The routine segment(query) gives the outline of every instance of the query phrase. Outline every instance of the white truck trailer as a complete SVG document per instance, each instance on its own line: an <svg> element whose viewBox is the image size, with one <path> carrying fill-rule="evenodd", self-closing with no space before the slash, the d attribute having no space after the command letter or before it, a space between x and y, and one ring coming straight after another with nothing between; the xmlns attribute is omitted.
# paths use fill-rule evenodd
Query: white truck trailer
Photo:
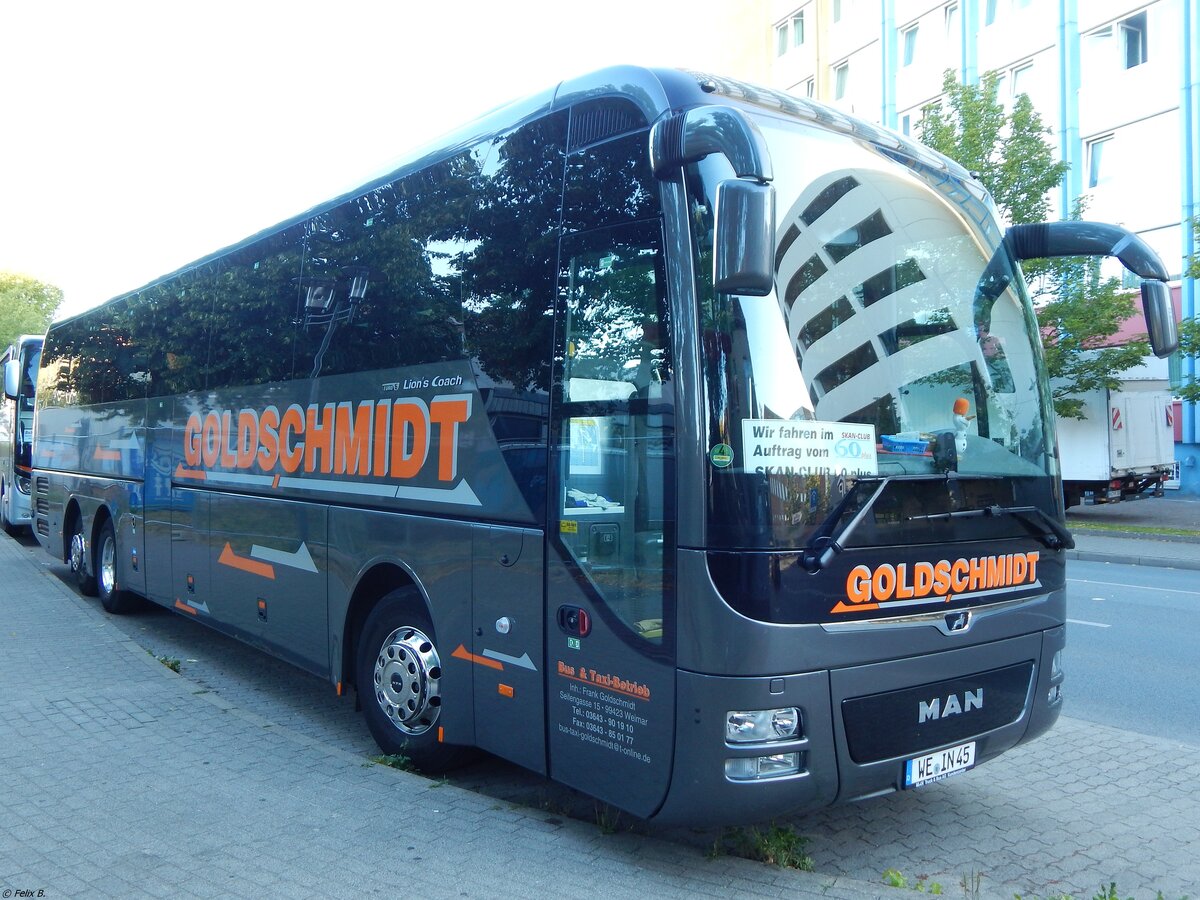
<svg viewBox="0 0 1200 900"><path fill-rule="evenodd" d="M1162 496L1164 483L1171 478L1174 466L1174 412L1172 395L1166 390L1145 390L1111 391L1099 389L1083 395L1085 419L1059 419L1057 425L1065 505L1071 507L1089 499L1098 504L1150 496Z"/></svg>

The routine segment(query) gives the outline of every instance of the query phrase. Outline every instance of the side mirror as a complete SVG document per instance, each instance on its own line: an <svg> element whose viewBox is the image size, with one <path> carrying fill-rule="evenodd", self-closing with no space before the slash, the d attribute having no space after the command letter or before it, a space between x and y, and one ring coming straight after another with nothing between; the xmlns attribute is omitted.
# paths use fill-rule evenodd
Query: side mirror
<svg viewBox="0 0 1200 900"><path fill-rule="evenodd" d="M729 179L718 184L716 200L714 250L714 287L717 292L753 296L767 296L774 286L775 218L775 196L773 186L739 179Z"/></svg>
<svg viewBox="0 0 1200 900"><path fill-rule="evenodd" d="M1178 349L1179 345L1177 323L1168 285L1164 281L1146 280L1141 283L1142 304L1152 351L1157 358L1165 358Z"/></svg>
<svg viewBox="0 0 1200 900"><path fill-rule="evenodd" d="M718 152L728 160L736 177L722 182L717 186L714 235L714 287L717 292L753 296L768 296L774 288L775 222L771 159L765 140L754 121L736 107L699 106L657 121L650 131L650 156L652 172L660 179L673 178L682 166Z"/></svg>
<svg viewBox="0 0 1200 900"><path fill-rule="evenodd" d="M10 360L4 363L4 393L6 397L11 400L17 399L20 383L20 374L19 360Z"/></svg>

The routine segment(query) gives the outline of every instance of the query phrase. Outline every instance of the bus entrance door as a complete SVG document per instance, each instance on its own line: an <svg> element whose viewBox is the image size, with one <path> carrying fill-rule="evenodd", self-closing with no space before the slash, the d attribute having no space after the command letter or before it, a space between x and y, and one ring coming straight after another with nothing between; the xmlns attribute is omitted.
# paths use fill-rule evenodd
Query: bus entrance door
<svg viewBox="0 0 1200 900"><path fill-rule="evenodd" d="M477 746L491 753L543 774L547 773L544 722L545 688L543 649L543 553L541 532L509 527L477 525L473 528L474 555L473 588L472 667Z"/></svg>
<svg viewBox="0 0 1200 900"><path fill-rule="evenodd" d="M563 241L556 380L561 387L552 411L553 460L547 550L547 608L548 724L551 776L644 818L658 810L670 781L675 727L674 606L675 538L673 396L665 286L656 225L634 224L577 235Z"/></svg>

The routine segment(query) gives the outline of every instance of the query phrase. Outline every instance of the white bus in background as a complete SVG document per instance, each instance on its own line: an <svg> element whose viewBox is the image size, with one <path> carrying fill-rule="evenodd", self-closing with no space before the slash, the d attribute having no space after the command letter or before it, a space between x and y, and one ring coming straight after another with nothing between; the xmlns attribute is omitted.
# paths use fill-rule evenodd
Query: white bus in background
<svg viewBox="0 0 1200 900"><path fill-rule="evenodd" d="M33 427L34 393L43 340L41 336L24 335L18 338L6 349L1 359L4 381L4 395L0 407L0 524L9 534L19 528L29 526L31 521L30 488L30 470Z"/></svg>

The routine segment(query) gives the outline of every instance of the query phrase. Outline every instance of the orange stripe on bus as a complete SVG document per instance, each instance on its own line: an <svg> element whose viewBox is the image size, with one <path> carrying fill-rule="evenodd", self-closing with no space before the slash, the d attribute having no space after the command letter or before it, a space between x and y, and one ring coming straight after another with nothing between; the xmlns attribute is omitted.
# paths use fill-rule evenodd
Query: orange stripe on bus
<svg viewBox="0 0 1200 900"><path fill-rule="evenodd" d="M173 476L178 479L206 480L206 472L199 470L185 469L182 464L178 464Z"/></svg>
<svg viewBox="0 0 1200 900"><path fill-rule="evenodd" d="M176 599L174 606L179 610L194 616L198 615L198 611L180 600Z"/></svg>
<svg viewBox="0 0 1200 900"><path fill-rule="evenodd" d="M272 565L236 555L232 549L231 544L227 542L218 560L220 564L274 580L275 572Z"/></svg>
<svg viewBox="0 0 1200 900"><path fill-rule="evenodd" d="M94 458L103 461L120 461L121 455L119 450L96 448L94 452Z"/></svg>
<svg viewBox="0 0 1200 900"><path fill-rule="evenodd" d="M502 671L504 669L503 664L496 660L473 654L466 650L464 645L460 644L456 650L451 655L456 658L462 659L468 661L487 667Z"/></svg>

